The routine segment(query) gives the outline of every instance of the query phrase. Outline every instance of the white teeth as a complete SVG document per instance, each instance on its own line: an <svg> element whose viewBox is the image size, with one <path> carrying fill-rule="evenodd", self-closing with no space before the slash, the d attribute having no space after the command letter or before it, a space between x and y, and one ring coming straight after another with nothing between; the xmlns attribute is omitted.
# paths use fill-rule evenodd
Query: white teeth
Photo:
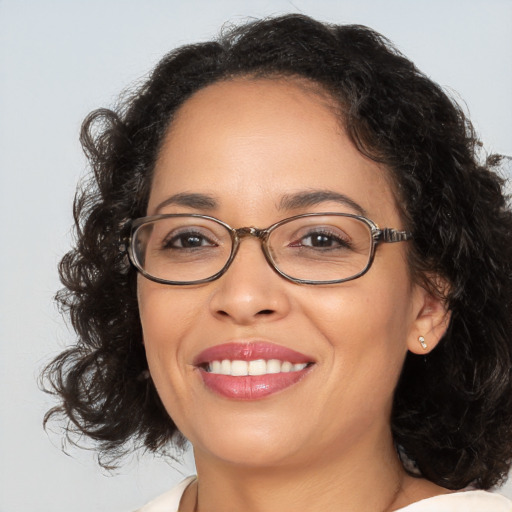
<svg viewBox="0 0 512 512"><path fill-rule="evenodd" d="M267 364L265 360L258 360L250 361L249 363L248 374L251 375L263 375L267 373Z"/></svg>
<svg viewBox="0 0 512 512"><path fill-rule="evenodd" d="M237 360L233 360L235 361L231 361L231 375L236 376L244 376L248 375L249 367L249 365L247 361Z"/></svg>
<svg viewBox="0 0 512 512"><path fill-rule="evenodd" d="M221 367L219 373L225 375L230 375L231 373L231 361L227 360L223 360L221 364Z"/></svg>
<svg viewBox="0 0 512 512"><path fill-rule="evenodd" d="M280 373L281 369L281 361L276 359L272 359L272 360L267 361L267 373L272 374L276 373Z"/></svg>
<svg viewBox="0 0 512 512"><path fill-rule="evenodd" d="M281 366L281 372L288 372L292 371L293 365L293 364L287 361L284 361Z"/></svg>
<svg viewBox="0 0 512 512"><path fill-rule="evenodd" d="M302 363L294 364L288 361L282 361L275 359L266 361L262 359L249 361L235 360L231 361L226 359L221 361L216 360L208 364L207 371L215 374L236 376L259 375L294 372L303 370L307 365L307 363Z"/></svg>

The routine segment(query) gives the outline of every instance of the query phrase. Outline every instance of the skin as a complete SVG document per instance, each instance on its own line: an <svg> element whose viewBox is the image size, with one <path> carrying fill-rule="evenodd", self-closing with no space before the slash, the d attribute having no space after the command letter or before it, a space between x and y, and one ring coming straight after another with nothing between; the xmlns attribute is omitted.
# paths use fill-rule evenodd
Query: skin
<svg viewBox="0 0 512 512"><path fill-rule="evenodd" d="M447 492L424 480L407 477L394 451L389 422L393 394L407 350L423 354L434 348L446 328L448 316L441 303L412 281L405 260L408 243L379 245L371 271L356 280L331 286L303 286L285 280L271 269L255 239L245 239L229 271L214 283L182 287L161 285L139 276L138 296L146 350L151 375L167 411L193 446L199 480L186 491L180 510L219 511L373 511L395 510L420 499ZM215 216L234 227L249 226L263 227L299 213L327 211L357 213L348 206L332 201L292 210L279 208L280 199L287 194L321 189L345 194L360 205L379 226L404 229L385 169L360 154L347 138L326 96L296 80L237 79L211 85L192 96L181 108L166 137L156 164L147 213L201 213ZM261 339L283 345L313 357L316 365L298 384L260 400L244 402L220 397L205 387L193 360L203 349L233 340L242 342ZM157 206L175 193L204 193L216 199L215 209L169 204L157 211ZM417 341L421 334L429 345L426 352Z"/></svg>

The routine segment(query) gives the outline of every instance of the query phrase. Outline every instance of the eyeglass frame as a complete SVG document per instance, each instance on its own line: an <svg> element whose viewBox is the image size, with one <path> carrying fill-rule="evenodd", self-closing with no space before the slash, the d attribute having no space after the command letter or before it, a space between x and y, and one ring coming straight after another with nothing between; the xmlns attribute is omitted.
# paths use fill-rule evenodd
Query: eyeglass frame
<svg viewBox="0 0 512 512"><path fill-rule="evenodd" d="M130 261L139 273L149 280L162 284L179 286L201 284L215 281L227 272L237 253L242 239L248 237L257 238L260 242L263 253L267 262L276 273L287 280L297 284L322 285L338 284L356 279L367 273L373 263L377 245L381 243L394 243L411 240L413 236L412 232L390 228L381 228L372 220L360 215L338 212L315 212L301 214L283 219L266 228L246 227L234 228L219 219L208 215L179 213L175 214L161 214L137 218L128 223L130 234L127 242L127 250ZM345 217L356 219L364 223L370 229L371 239L370 253L365 268L354 276L337 280L321 281L313 281L295 278L288 275L278 268L272 258L267 242L272 231L284 224L301 218L321 216L325 215ZM213 275L207 278L191 281L171 281L153 276L145 271L135 256L133 245L135 239L134 235L138 228L145 224L167 218L176 218L183 217L201 218L215 222L223 226L230 234L232 245L229 258L221 269Z"/></svg>

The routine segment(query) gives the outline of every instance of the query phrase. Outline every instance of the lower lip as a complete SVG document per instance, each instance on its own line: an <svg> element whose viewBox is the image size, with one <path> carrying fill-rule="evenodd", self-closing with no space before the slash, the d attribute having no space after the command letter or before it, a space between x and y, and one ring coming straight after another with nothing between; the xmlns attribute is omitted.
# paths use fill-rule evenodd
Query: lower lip
<svg viewBox="0 0 512 512"><path fill-rule="evenodd" d="M201 368L200 373L204 383L212 391L226 398L242 400L258 400L281 391L301 381L309 372L312 367L308 367L300 371L288 372L255 376L232 376L216 374L208 372Z"/></svg>

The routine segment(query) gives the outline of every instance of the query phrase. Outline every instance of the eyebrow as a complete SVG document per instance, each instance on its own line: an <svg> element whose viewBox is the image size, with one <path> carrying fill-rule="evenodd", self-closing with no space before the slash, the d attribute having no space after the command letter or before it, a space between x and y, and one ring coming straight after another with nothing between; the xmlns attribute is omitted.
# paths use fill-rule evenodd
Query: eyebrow
<svg viewBox="0 0 512 512"><path fill-rule="evenodd" d="M214 210L218 208L218 202L213 196L205 194L195 193L180 193L173 195L158 204L156 208L157 213L166 206L175 205L204 210Z"/></svg>
<svg viewBox="0 0 512 512"><path fill-rule="evenodd" d="M325 202L336 202L348 207L355 211L362 216L367 216L367 212L363 207L347 196L343 194L329 190L315 190L311 191L300 192L293 194L287 194L282 197L279 204L279 209L287 210L302 209L312 206L315 206Z"/></svg>
<svg viewBox="0 0 512 512"><path fill-rule="evenodd" d="M303 209L326 202L336 202L350 208L362 216L367 216L366 210L360 205L346 195L336 192L328 190L314 190L312 191L304 191L292 194L287 194L282 197L278 206L279 210L286 210ZM211 195L199 193L185 193L174 194L157 205L156 209L156 213L160 212L163 208L170 205L174 205L209 211L217 209L219 206L218 201Z"/></svg>

